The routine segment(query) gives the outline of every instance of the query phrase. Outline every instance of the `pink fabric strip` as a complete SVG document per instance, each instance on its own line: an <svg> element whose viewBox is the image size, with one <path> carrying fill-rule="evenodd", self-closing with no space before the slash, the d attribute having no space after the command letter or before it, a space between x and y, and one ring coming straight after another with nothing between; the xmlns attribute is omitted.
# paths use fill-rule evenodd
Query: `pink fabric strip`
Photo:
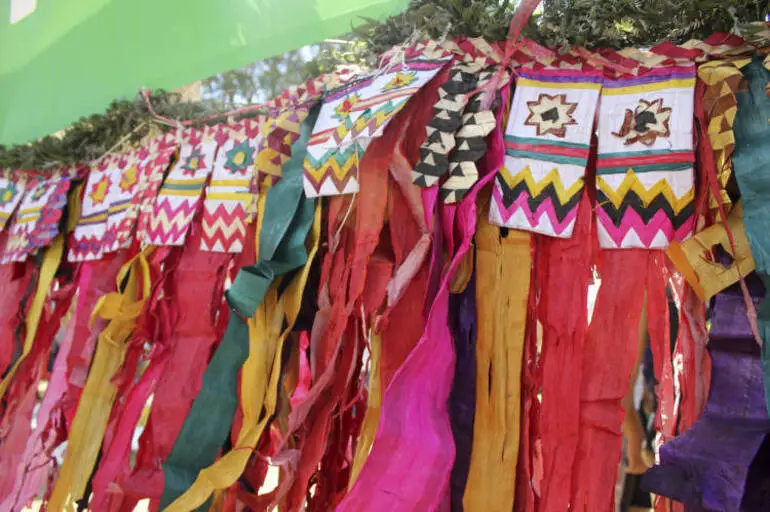
<svg viewBox="0 0 770 512"><path fill-rule="evenodd" d="M37 416L37 427L27 441L20 468L12 492L0 506L1 510L19 510L28 504L40 491L46 485L51 467L51 453L58 443L56 432L63 424L62 418L57 415L59 403L67 390L67 364L74 338L76 321L80 312L87 308L88 294L84 293L90 285L94 264L84 263L81 267L78 285L79 293L74 318L69 324L54 364L51 377Z"/></svg>

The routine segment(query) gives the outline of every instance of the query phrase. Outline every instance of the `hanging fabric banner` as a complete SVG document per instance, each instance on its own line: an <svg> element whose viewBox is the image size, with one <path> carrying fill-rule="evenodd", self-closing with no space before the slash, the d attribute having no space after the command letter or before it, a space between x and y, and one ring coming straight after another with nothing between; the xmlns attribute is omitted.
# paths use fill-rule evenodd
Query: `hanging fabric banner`
<svg viewBox="0 0 770 512"><path fill-rule="evenodd" d="M118 232L117 241L121 247L125 247L133 239L144 241L147 234L148 224L153 215L155 202L166 172L177 149L177 142L175 136L167 134L154 139L149 145L149 154L143 159L139 169L139 181L131 203L126 212L122 227ZM107 252L112 252L113 248L106 248Z"/></svg>
<svg viewBox="0 0 770 512"><path fill-rule="evenodd" d="M29 255L50 244L59 232L59 227L64 207L67 203L67 195L70 188L71 180L77 173L76 169L68 170L64 169L53 172L50 176L33 178L28 184L18 212L10 229L8 241L1 262L6 263L13 261L25 261Z"/></svg>
<svg viewBox="0 0 770 512"><path fill-rule="evenodd" d="M0 232L5 228L9 220L22 200L27 182L27 174L23 172L14 173L12 170L0 170Z"/></svg>
<svg viewBox="0 0 770 512"><path fill-rule="evenodd" d="M104 156L92 165L87 179L83 196L81 214L74 231L68 257L69 261L83 261L101 259L105 246L113 246L117 237L117 227L124 217L138 183L138 154L132 152L125 154Z"/></svg>
<svg viewBox="0 0 770 512"><path fill-rule="evenodd" d="M301 85L289 87L282 94L271 101L268 106L270 113L268 118L264 121L256 159L256 172L251 188L251 192L256 193L260 186L265 187L273 185L281 178L283 166L287 163L291 156L291 147L300 136L300 128L307 116L310 108L328 89L337 87L340 82L350 78L350 73L341 72L339 73L325 74L310 80ZM249 214L255 213L250 210Z"/></svg>
<svg viewBox="0 0 770 512"><path fill-rule="evenodd" d="M372 138L380 137L388 123L406 104L410 98L434 77L449 60L426 55L405 62L346 85L328 95L319 114L308 148L308 156L305 162L304 185L306 196L311 197L348 194L358 192L358 164Z"/></svg>
<svg viewBox="0 0 770 512"><path fill-rule="evenodd" d="M654 68L643 75L604 80L598 126L597 195L597 227L600 246L604 248L666 248L672 240L683 241L692 234L694 227L694 160L693 141L695 65L681 65L672 67Z"/></svg>
<svg viewBox="0 0 770 512"><path fill-rule="evenodd" d="M256 196L250 189L258 148L262 139L260 134L264 118L242 120L234 125L224 126L217 138L219 145L210 182L206 190L202 222L201 250L228 253L239 253L243 250L246 233L246 226L249 219L248 210Z"/></svg>
<svg viewBox="0 0 770 512"><path fill-rule="evenodd" d="M183 132L179 157L163 184L155 201L153 212L147 224L144 241L149 244L163 246L183 245L203 190L212 171L217 147L215 127L205 127L201 129L188 129Z"/></svg>
<svg viewBox="0 0 770 512"><path fill-rule="evenodd" d="M490 208L490 221L497 225L531 231L551 236L568 238L572 236L583 187L597 103L601 86L601 77L596 71L545 68L541 70L520 70L505 136L506 144L506 161L498 174Z"/></svg>

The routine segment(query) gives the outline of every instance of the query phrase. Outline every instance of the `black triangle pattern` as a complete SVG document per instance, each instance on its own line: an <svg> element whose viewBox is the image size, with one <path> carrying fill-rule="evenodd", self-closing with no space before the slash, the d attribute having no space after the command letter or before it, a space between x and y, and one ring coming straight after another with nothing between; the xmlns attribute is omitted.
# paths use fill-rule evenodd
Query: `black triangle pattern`
<svg viewBox="0 0 770 512"><path fill-rule="evenodd" d="M434 106L434 117L428 124L426 129L428 135L420 150L420 159L412 172L412 180L414 184L423 187L428 187L433 185L449 171L449 156L455 145L455 134L461 127L463 123L463 108L466 101L466 95L477 88L477 76L475 68L464 62L455 62L450 71L448 79L439 89L439 99Z"/></svg>
<svg viewBox="0 0 770 512"><path fill-rule="evenodd" d="M533 192L529 189L524 179L515 186L511 188L499 173L496 178L502 197L502 202L506 209L510 209L514 202L525 192L529 197L527 201L531 212L535 212L540 205L550 197L554 212L559 222L563 221L569 213L577 207L582 196L582 191L574 194L566 203L561 204L555 185L552 183L543 188L536 197Z"/></svg>
<svg viewBox="0 0 770 512"><path fill-rule="evenodd" d="M482 103L483 93L479 92L474 95L467 104L463 114L463 124L456 136L455 150L452 154L449 165L450 177L441 185L441 195L445 203L453 203L461 200L478 180L478 170L475 163L486 153L487 147L485 137L495 128L495 120L494 113L490 110L482 110ZM496 67L490 67L478 74L478 88L485 87L498 69Z"/></svg>
<svg viewBox="0 0 770 512"><path fill-rule="evenodd" d="M652 218L658 211L663 210L672 223L675 229L679 229L685 222L693 216L694 212L694 201L689 203L676 214L669 202L663 194L659 194L645 207L642 200L637 193L632 190L626 194L619 208L616 208L605 193L598 189L597 194L597 201L615 226L619 227L629 208L637 212L645 224L648 224Z"/></svg>

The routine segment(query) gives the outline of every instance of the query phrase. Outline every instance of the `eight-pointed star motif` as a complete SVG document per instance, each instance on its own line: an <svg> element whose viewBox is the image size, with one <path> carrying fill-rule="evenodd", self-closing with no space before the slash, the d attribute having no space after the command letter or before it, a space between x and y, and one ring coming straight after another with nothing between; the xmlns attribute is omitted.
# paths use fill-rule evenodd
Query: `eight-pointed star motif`
<svg viewBox="0 0 770 512"><path fill-rule="evenodd" d="M107 196L107 193L111 184L108 174L104 174L99 181L97 181L92 187L89 196L93 204L94 205L98 205L104 202Z"/></svg>
<svg viewBox="0 0 770 512"><path fill-rule="evenodd" d="M624 145L629 145L639 142L647 146L653 145L658 137L670 137L669 123L672 112L671 108L663 106L663 98L650 101L640 99L635 110L626 109L624 120L619 130L612 135L625 139Z"/></svg>
<svg viewBox="0 0 770 512"><path fill-rule="evenodd" d="M572 116L577 107L577 103L571 103L566 101L566 95L562 94L553 96L541 93L536 101L528 101L527 104L530 113L524 124L536 127L538 137L549 133L557 137L564 138L566 134L566 126L578 124Z"/></svg>
<svg viewBox="0 0 770 512"><path fill-rule="evenodd" d="M183 175L193 177L198 170L206 169L205 157L199 147L195 147L185 162L181 167Z"/></svg>

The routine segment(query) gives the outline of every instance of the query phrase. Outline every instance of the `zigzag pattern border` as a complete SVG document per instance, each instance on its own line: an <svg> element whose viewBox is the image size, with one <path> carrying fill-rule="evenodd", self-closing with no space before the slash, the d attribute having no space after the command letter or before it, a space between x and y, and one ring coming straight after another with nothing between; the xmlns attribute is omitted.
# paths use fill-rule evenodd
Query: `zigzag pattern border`
<svg viewBox="0 0 770 512"><path fill-rule="evenodd" d="M211 203L204 204L204 210L201 222L202 230L200 248L207 252L238 253L243 251L246 235L246 207L241 203L233 200L233 212L228 212L227 207L220 203L215 206Z"/></svg>
<svg viewBox="0 0 770 512"><path fill-rule="evenodd" d="M649 187L642 183L639 176L630 168L624 175L621 183L612 185L608 182L605 175L598 175L596 185L598 206L596 213L598 224L601 229L600 240L602 247L613 248L639 247L644 248L665 248L673 240L681 241L693 231L695 210L694 199L694 184L681 196L676 194L668 179L662 177ZM687 173L692 177L692 170L686 171L672 171L672 175Z"/></svg>
<svg viewBox="0 0 770 512"><path fill-rule="evenodd" d="M503 166L496 177L496 183L501 195L502 206L508 211L515 203L522 201L521 196L526 196L527 209L531 212L539 211L541 203L550 200L556 220L560 223L578 206L584 186L583 180L579 179L570 187L565 190L557 166L542 179L536 182L527 166L515 175L511 175L507 168Z"/></svg>
<svg viewBox="0 0 770 512"><path fill-rule="evenodd" d="M145 241L150 244L163 246L182 245L184 242L198 204L199 198L194 201L182 201L177 208L172 207L167 198L159 197L147 226Z"/></svg>
<svg viewBox="0 0 770 512"><path fill-rule="evenodd" d="M338 193L333 195L341 195L351 180L356 178L358 174L359 155L363 155L364 150L355 142L343 150L328 150L319 158L315 158L308 153L303 163L303 179L305 191L315 191L315 195L305 194L309 197L316 197L322 195L322 189L325 183L331 182Z"/></svg>
<svg viewBox="0 0 770 512"><path fill-rule="evenodd" d="M646 223L635 209L628 209L618 227L603 208L598 208L596 212L599 232L600 246L604 248L628 248L663 249L672 241L684 241L692 234L695 222L694 216L687 217L677 229L674 224L664 210L657 210ZM640 241L641 245L630 244L626 241L630 234L634 234ZM655 242L661 232L667 241L663 244Z"/></svg>
<svg viewBox="0 0 770 512"><path fill-rule="evenodd" d="M554 195L542 194L535 198L531 197L527 189L523 188L518 192L515 200L507 206L503 196L500 180L496 178L496 183L493 189L490 216L491 221L506 227L526 230L556 237L569 238L572 234L583 187L567 205L560 205ZM526 220L527 224L511 220L519 211ZM493 209L496 209L499 219L495 218ZM549 229L543 228L546 224L546 218Z"/></svg>

